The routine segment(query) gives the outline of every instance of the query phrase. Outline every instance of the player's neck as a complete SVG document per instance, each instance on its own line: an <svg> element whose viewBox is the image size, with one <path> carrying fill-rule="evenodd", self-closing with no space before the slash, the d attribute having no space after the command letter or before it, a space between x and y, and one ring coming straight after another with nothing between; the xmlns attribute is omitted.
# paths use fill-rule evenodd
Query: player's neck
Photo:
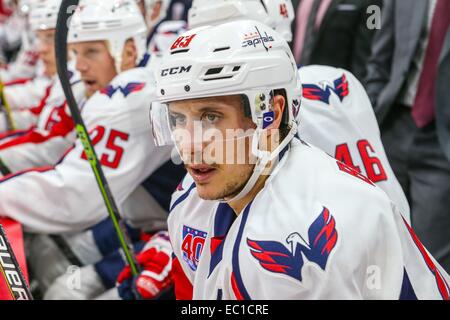
<svg viewBox="0 0 450 320"><path fill-rule="evenodd" d="M255 185L250 191L247 195L240 199L228 202L228 204L233 210L237 216L239 216L245 208L257 195L264 187L266 181L269 176L267 175L262 175L257 181Z"/></svg>

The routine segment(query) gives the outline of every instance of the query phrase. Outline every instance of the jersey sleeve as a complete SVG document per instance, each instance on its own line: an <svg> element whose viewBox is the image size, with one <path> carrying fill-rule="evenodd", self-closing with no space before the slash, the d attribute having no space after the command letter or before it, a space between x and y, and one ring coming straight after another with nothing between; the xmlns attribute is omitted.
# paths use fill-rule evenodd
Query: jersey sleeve
<svg viewBox="0 0 450 320"><path fill-rule="evenodd" d="M58 112L59 121L48 130L50 131L34 129L23 135L0 144L0 158L7 167L9 171L13 173L35 167L50 166L56 164L66 150L71 147L75 139L73 132L74 126L73 121L66 111L66 107L64 105L54 109Z"/></svg>
<svg viewBox="0 0 450 320"><path fill-rule="evenodd" d="M181 265L176 255L173 254L172 259L172 274L174 281L175 291L175 295L177 300L193 300L193 285L185 274Z"/></svg>
<svg viewBox="0 0 450 320"><path fill-rule="evenodd" d="M32 128L36 123L39 116L29 110L13 110L12 113L12 118L14 122L15 128L17 130L26 130ZM9 128L8 119L8 115L4 112L0 112L0 132L6 132Z"/></svg>
<svg viewBox="0 0 450 320"><path fill-rule="evenodd" d="M32 47L27 49L21 49L16 60L8 65L6 69L0 69L0 77L1 81L6 82L10 82L19 79L34 78L36 74L36 66L39 56L39 55Z"/></svg>
<svg viewBox="0 0 450 320"><path fill-rule="evenodd" d="M47 88L51 85L52 79L44 77L39 77L22 84L18 84L10 85L6 84L4 90L5 99L7 100L9 105L12 110L17 109L24 109L32 108L38 105L42 100L46 96Z"/></svg>

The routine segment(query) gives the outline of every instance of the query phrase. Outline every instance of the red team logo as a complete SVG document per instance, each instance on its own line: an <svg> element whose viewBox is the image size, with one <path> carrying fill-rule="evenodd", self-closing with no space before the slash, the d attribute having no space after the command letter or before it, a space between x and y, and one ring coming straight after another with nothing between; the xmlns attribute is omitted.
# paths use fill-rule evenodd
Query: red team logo
<svg viewBox="0 0 450 320"><path fill-rule="evenodd" d="M185 226L183 226L183 239L182 246L183 258L192 270L195 271L197 270L198 262L208 233Z"/></svg>
<svg viewBox="0 0 450 320"><path fill-rule="evenodd" d="M325 270L328 259L336 245L338 237L334 218L330 213L328 209L324 207L321 213L309 228L308 233L309 243L303 239L299 233L295 232L291 234L287 237L286 242L289 246L288 248L282 243L275 241L259 241L247 239L247 244L253 257L256 259L263 268L271 272L284 274L302 282L301 270L304 264L303 255L311 262L315 263L323 270Z"/></svg>
<svg viewBox="0 0 450 320"><path fill-rule="evenodd" d="M124 87L119 86L115 87L111 85L108 86L100 91L101 94L105 94L110 98L118 91L123 93L124 97L126 97L132 93L140 91L145 87L145 83L139 83L135 82L137 83L129 83Z"/></svg>
<svg viewBox="0 0 450 320"><path fill-rule="evenodd" d="M341 77L333 81L333 85L323 82L323 88L315 84L302 84L303 92L303 97L310 100L315 100L323 102L327 104L331 104L330 103L329 99L332 92L339 98L341 102L349 95L349 85L345 75L343 73L342 77Z"/></svg>

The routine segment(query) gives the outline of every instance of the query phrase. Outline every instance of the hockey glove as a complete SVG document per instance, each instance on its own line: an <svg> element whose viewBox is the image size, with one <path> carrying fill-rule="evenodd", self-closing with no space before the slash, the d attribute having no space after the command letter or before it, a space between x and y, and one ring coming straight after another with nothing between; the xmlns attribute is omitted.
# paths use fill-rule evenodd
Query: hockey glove
<svg viewBox="0 0 450 320"><path fill-rule="evenodd" d="M117 285L119 293L122 299L126 300L157 299L168 290L171 289L173 282L171 272L171 257L172 251L167 232L159 232L153 236L144 248L141 253L137 255L136 259L142 270L137 276L133 276L129 266L125 267L119 275L117 279Z"/></svg>

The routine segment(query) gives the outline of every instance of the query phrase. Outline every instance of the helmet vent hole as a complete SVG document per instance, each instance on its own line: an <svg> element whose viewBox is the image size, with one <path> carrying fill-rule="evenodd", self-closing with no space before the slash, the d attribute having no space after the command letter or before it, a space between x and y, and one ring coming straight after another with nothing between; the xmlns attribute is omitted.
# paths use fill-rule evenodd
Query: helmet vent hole
<svg viewBox="0 0 450 320"><path fill-rule="evenodd" d="M240 70L241 66L235 66L234 68L233 66L232 72L236 72Z"/></svg>
<svg viewBox="0 0 450 320"><path fill-rule="evenodd" d="M189 51L189 49L183 49L179 50L173 51L172 50L171 55L182 53L185 53Z"/></svg>
<svg viewBox="0 0 450 320"><path fill-rule="evenodd" d="M233 78L233 75L229 76L225 76L213 78L208 78L202 79L205 81L209 81L222 80L229 79Z"/></svg>
<svg viewBox="0 0 450 320"><path fill-rule="evenodd" d="M205 74L206 76L211 75L219 74L223 69L223 67L218 67L220 68L212 68L207 70Z"/></svg>
<svg viewBox="0 0 450 320"><path fill-rule="evenodd" d="M229 50L230 49L229 45L228 47L222 47L214 49L213 53L214 52L217 52Z"/></svg>

